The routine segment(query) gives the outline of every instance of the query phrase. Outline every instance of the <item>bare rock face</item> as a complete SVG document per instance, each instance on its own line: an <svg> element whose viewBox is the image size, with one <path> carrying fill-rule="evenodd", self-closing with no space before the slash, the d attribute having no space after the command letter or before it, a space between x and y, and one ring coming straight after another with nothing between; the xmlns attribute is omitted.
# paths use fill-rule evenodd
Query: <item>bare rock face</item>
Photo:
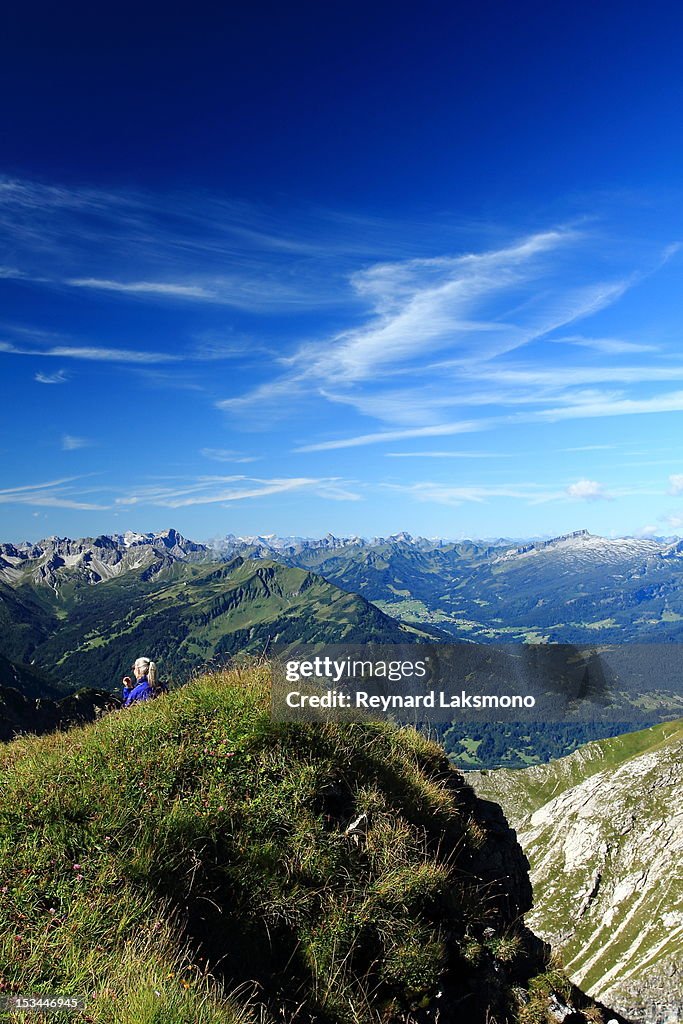
<svg viewBox="0 0 683 1024"><path fill-rule="evenodd" d="M95 584L128 571L158 569L175 561L197 560L203 558L208 550L205 546L188 540L172 528L159 533L119 535L77 539L51 537L32 545L0 544L0 580L16 585L26 579L35 584L48 586L57 593L67 579L78 578L89 584Z"/></svg>
<svg viewBox="0 0 683 1024"><path fill-rule="evenodd" d="M561 951L568 974L585 992L623 1013L627 1018L646 1024L675 1024L683 1019L683 723L665 724L640 733L591 744L565 759L523 771L501 771L482 776L471 772L477 790L500 801L518 833L519 841L530 864L535 906L525 920L536 933Z"/></svg>

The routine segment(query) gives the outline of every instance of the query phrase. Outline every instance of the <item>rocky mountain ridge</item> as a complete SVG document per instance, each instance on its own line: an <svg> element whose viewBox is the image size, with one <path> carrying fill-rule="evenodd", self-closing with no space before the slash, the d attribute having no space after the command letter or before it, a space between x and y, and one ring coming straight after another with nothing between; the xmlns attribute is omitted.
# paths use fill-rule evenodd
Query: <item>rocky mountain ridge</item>
<svg viewBox="0 0 683 1024"><path fill-rule="evenodd" d="M237 536L232 534L203 543L190 540L172 527L159 532L138 533L134 531L76 539L52 536L36 542L0 543L0 578L14 584L29 570L35 582L45 582L54 587L60 569L79 570L94 583L132 568L139 568L144 557L165 557L171 560L188 560L246 554L250 557L277 558L284 559L312 553L318 554L393 548L424 552L443 550L475 553L494 562L513 560L543 552L559 553L576 558L589 556L594 560L639 557L683 558L683 540L674 539L660 540L637 538L606 538L593 535L584 529L547 539L513 543L501 538L495 541L468 540L452 541L441 538L414 537L404 531L385 537L364 538L359 536L338 537L330 533L321 538L281 537L274 535Z"/></svg>
<svg viewBox="0 0 683 1024"><path fill-rule="evenodd" d="M146 578L181 565L229 561L237 557L274 562L322 575L327 581L378 606L386 614L400 622L455 640L472 642L577 643L671 642L683 636L683 541L645 538L602 538L581 530L549 539L496 543L415 538L404 532L385 538L336 537L331 534L319 539L229 536L203 544L189 540L172 528L158 533L126 533L74 540L53 537L36 543L0 544L0 585L21 593L27 584L61 599L71 586L92 585L131 574Z"/></svg>
<svg viewBox="0 0 683 1024"><path fill-rule="evenodd" d="M683 1018L683 881L679 869L683 855L683 810L679 799L683 780L683 721L663 724L639 733L591 743L565 759L523 770L467 774L479 793L500 802L531 865L534 907L527 920L531 928L561 951L568 973L581 988L640 1024L675 1024Z"/></svg>
<svg viewBox="0 0 683 1024"><path fill-rule="evenodd" d="M35 543L0 544L0 579L14 586L25 580L57 590L68 576L77 576L89 583L98 583L128 571L148 567L153 563L170 564L175 561L189 561L208 557L209 549L204 545L188 540L172 528L159 533L147 534L100 535L94 538L71 539L54 536Z"/></svg>

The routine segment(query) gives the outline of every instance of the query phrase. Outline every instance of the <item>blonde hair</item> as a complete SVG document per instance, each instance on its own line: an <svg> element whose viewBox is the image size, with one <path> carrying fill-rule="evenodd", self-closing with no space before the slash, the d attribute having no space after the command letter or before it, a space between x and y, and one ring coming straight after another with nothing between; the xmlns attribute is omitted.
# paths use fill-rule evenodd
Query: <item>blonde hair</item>
<svg viewBox="0 0 683 1024"><path fill-rule="evenodd" d="M144 657L136 659L134 667L137 674L138 670L141 674L146 676L151 687L156 688L157 682L156 664L148 658Z"/></svg>

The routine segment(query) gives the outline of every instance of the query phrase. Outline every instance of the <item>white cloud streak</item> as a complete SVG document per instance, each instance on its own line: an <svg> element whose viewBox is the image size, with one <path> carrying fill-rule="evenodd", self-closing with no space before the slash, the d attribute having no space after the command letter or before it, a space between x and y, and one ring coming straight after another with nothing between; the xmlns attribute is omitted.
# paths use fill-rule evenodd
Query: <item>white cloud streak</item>
<svg viewBox="0 0 683 1024"><path fill-rule="evenodd" d="M5 504L19 503L31 506L48 507L87 511L107 511L112 506L94 504L61 497L55 494L44 492L35 492L30 495L17 495L10 497L0 494L0 503Z"/></svg>
<svg viewBox="0 0 683 1024"><path fill-rule="evenodd" d="M383 484L386 489L411 495L416 501L457 506L467 503L482 504L493 498L508 498L529 501L535 498L546 496L547 490L543 485L532 483L525 483L502 485L488 485L484 484L457 486L425 481L408 484ZM556 492L550 492L555 496Z"/></svg>
<svg viewBox="0 0 683 1024"><path fill-rule="evenodd" d="M602 484L584 478L564 486L553 486L532 482L523 482L508 484L493 484L451 485L428 481L421 481L408 484L382 484L385 489L406 494L421 502L458 506L468 503L483 504L496 499L510 499L522 501L529 505L536 505L554 502L579 502L612 501L618 497L647 494L660 495L660 490L642 488L616 488L608 492Z"/></svg>
<svg viewBox="0 0 683 1024"><path fill-rule="evenodd" d="M207 448L202 448L199 453L206 458L214 461L228 463L248 463L256 461L262 457L246 455L238 451L229 449Z"/></svg>
<svg viewBox="0 0 683 1024"><path fill-rule="evenodd" d="M34 377L34 380L38 383L49 385L53 385L66 383L69 379L65 371L60 370L53 374L49 374L41 372L37 372Z"/></svg>
<svg viewBox="0 0 683 1024"><path fill-rule="evenodd" d="M573 453L584 452L597 451L612 450L617 447L615 444L596 444L592 445L585 445L560 449L560 451Z"/></svg>
<svg viewBox="0 0 683 1024"><path fill-rule="evenodd" d="M643 399L634 399L626 398L615 400L609 398L605 401L581 402L574 405L539 411L534 418L541 420L553 421L584 418L595 418L660 413L683 412L683 391L675 391Z"/></svg>
<svg viewBox="0 0 683 1024"><path fill-rule="evenodd" d="M352 232L332 215L309 209L281 212L203 192L151 193L130 190L112 191L44 185L33 180L0 180L0 235L11 241L14 266L5 268L4 275L47 287L89 290L125 299L143 299L160 303L184 301L223 305L251 312L274 312L339 304L337 264L353 257L376 258L381 247L381 221L374 225L375 242L360 238L361 224Z"/></svg>
<svg viewBox="0 0 683 1024"><path fill-rule="evenodd" d="M136 295L150 295L171 298L198 299L216 301L216 297L214 293L202 286L178 283L141 281L129 282L91 278L69 279L64 283L72 287L117 292Z"/></svg>
<svg viewBox="0 0 683 1024"><path fill-rule="evenodd" d="M182 361L183 356L165 353L126 349L108 348L96 346L68 345L58 345L46 348L32 348L20 346L7 342L0 342L0 353L22 356L36 356L52 358L84 360L88 361L141 364L151 364ZM44 383L55 381L40 381Z"/></svg>
<svg viewBox="0 0 683 1024"><path fill-rule="evenodd" d="M356 436L305 445L295 448L297 452L323 451L378 444L391 441L422 437L440 437L466 432L477 432L517 423L552 422L556 421L679 412L683 411L683 391L676 391L644 399L621 398L610 393L588 397L584 394L572 397L571 404L533 412L455 422L446 422L425 427L401 430L384 430Z"/></svg>
<svg viewBox="0 0 683 1024"><path fill-rule="evenodd" d="M476 460L481 459L501 459L519 457L522 453L479 452L457 451L445 451L386 452L384 457L393 458L421 458L472 459Z"/></svg>
<svg viewBox="0 0 683 1024"><path fill-rule="evenodd" d="M56 487L73 482L82 478L77 476L68 476L37 484L24 485L0 490L0 495L10 495Z"/></svg>
<svg viewBox="0 0 683 1024"><path fill-rule="evenodd" d="M185 487L159 487L149 486L115 500L118 506L147 505L175 508L224 503L263 498L271 495L304 490L312 491L320 496L337 500L358 500L344 487L344 482L335 477L312 478L308 477L264 479L236 475L224 477L201 477Z"/></svg>
<svg viewBox="0 0 683 1024"><path fill-rule="evenodd" d="M477 420L470 420L409 429L383 431L339 439L303 445L293 449L297 452L307 452L326 451L354 447L365 446L384 442L426 437L447 436L478 431L486 429L486 424L493 425L493 421Z"/></svg>
<svg viewBox="0 0 683 1024"><path fill-rule="evenodd" d="M625 355L660 351L660 346L651 344L639 343L617 338L593 338L577 335L553 339L554 343L571 345L592 350L603 355Z"/></svg>
<svg viewBox="0 0 683 1024"><path fill-rule="evenodd" d="M106 511L110 506L95 504L80 500L78 495L73 493L73 488L64 486L83 478L79 477L64 477L58 479L36 484L26 485L0 490L0 504L20 504L37 507L51 507L76 510L95 511Z"/></svg>
<svg viewBox="0 0 683 1024"><path fill-rule="evenodd" d="M92 446L94 442L87 438L66 434L62 438L62 449L65 451L73 451Z"/></svg>
<svg viewBox="0 0 683 1024"><path fill-rule="evenodd" d="M370 315L361 326L300 347L292 356L280 360L289 370L246 393L217 402L218 408L241 415L253 409L275 416L283 413L285 398L315 396L354 407L361 413L398 429L361 433L343 440L330 439L297 447L297 452L329 450L420 436L445 436L465 430L488 429L490 418L464 428L450 419L444 422L443 411L468 406L530 406L565 402L583 406L622 397L616 394L571 394L569 389L579 383L642 381L641 368L602 368L553 369L539 382L537 367L499 366L500 357L602 309L619 299L634 282L634 277L571 287L556 275L556 261L586 238L570 229L537 233L509 246L479 254L376 264L352 276L351 282L359 298L370 304ZM651 379L683 379L683 367L653 368ZM388 379L410 375L409 387L386 389ZM429 357L447 349L449 360L430 364ZM418 386L421 377L428 383Z"/></svg>

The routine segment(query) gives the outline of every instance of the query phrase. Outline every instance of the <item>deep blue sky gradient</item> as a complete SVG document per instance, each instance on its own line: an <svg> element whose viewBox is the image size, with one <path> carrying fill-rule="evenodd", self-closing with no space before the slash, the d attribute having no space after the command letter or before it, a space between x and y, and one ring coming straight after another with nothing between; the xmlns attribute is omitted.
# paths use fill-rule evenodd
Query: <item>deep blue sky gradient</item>
<svg viewBox="0 0 683 1024"><path fill-rule="evenodd" d="M297 534L410 532L452 537L551 534L586 525L597 532L673 535L683 528L683 362L681 322L683 11L679 4L497 3L295 3L94 6L41 4L5 12L0 52L0 431L0 538L176 527L197 538L228 532Z"/></svg>

